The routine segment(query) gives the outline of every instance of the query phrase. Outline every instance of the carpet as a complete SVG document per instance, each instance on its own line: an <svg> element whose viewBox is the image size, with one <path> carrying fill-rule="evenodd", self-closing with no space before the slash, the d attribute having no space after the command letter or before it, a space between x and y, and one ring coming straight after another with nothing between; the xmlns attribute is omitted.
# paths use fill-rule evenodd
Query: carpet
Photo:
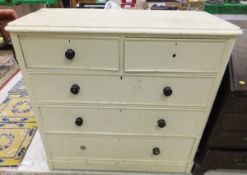
<svg viewBox="0 0 247 175"><path fill-rule="evenodd" d="M18 166L21 162L30 144L32 139L37 131L37 127L35 119L32 111L32 107L29 100L24 84L22 79L17 82L14 86L8 93L9 93L8 97L4 99L0 106L0 167L7 166Z"/></svg>
<svg viewBox="0 0 247 175"><path fill-rule="evenodd" d="M1 50L0 61L0 89L2 89L7 82L19 71L19 67L15 60L14 56L8 52L7 51L5 55L4 53L6 52L2 51Z"/></svg>

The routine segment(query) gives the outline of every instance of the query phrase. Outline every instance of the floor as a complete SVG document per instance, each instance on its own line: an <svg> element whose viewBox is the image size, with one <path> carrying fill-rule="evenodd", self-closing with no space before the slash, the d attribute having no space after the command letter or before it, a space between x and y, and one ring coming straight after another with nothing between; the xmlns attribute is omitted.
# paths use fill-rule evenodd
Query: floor
<svg viewBox="0 0 247 175"><path fill-rule="evenodd" d="M33 175L34 171L36 175L59 174L71 174L76 175L74 174L80 175L78 174L89 175L151 175L151 173L132 173L114 172L110 172L88 171L50 171L46 162L46 157L43 145L40 136L39 131L38 131L35 136L21 164L18 168L0 168L0 175L2 174L7 175L18 175L16 174L26 175L32 172ZM0 92L0 102L6 98L8 94L8 92L22 77L21 72L19 72ZM219 170L215 171L210 171L204 174L207 175L247 175L247 171L234 171ZM171 175L171 174L162 174L165 175ZM1 173L1 172L5 172L6 173ZM154 174L157 175L161 175L159 174ZM173 174L172 175L176 175L177 174Z"/></svg>

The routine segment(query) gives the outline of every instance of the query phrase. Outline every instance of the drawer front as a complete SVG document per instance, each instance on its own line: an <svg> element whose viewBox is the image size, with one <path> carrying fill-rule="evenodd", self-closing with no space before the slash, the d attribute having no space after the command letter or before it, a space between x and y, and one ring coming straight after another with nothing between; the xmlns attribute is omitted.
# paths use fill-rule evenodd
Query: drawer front
<svg viewBox="0 0 247 175"><path fill-rule="evenodd" d="M66 102L101 103L110 103L133 104L142 104L165 105L203 106L206 106L211 90L213 83L213 79L207 78L185 78L163 77L148 77L128 76L124 77L116 76L98 76L62 75L50 75L34 74L30 76L36 100L41 101Z"/></svg>
<svg viewBox="0 0 247 175"><path fill-rule="evenodd" d="M217 132L216 132L210 141L210 147L226 148L233 149L247 149L247 132L229 132L219 131Z"/></svg>
<svg viewBox="0 0 247 175"><path fill-rule="evenodd" d="M225 113L220 123L221 127L223 130L232 131L243 131L247 132L247 113Z"/></svg>
<svg viewBox="0 0 247 175"><path fill-rule="evenodd" d="M225 44L223 41L205 41L201 39L199 40L173 40L151 39L146 39L130 38L125 40L125 71L151 71L158 72L156 71L164 72L162 71L198 72L213 72L217 71L224 50Z"/></svg>
<svg viewBox="0 0 247 175"><path fill-rule="evenodd" d="M134 161L132 160L141 161L160 161L179 162L184 163L188 160L192 147L194 143L194 138L188 138L158 137L160 138L136 137L118 136L114 137L110 136L98 135L80 135L58 134L47 134L48 143L50 146L51 155L53 156L53 159L62 159L66 160L81 159L88 159L86 160L95 159L118 160Z"/></svg>
<svg viewBox="0 0 247 175"><path fill-rule="evenodd" d="M247 152L237 151L218 151L208 150L203 161L203 169L207 170L224 169L237 169L246 170L247 168Z"/></svg>
<svg viewBox="0 0 247 175"><path fill-rule="evenodd" d="M119 70L119 38L91 38L71 39L66 36L63 38L55 38L43 36L21 36L20 39L21 44L27 68L52 68L75 69L98 70L111 70L115 71Z"/></svg>
<svg viewBox="0 0 247 175"><path fill-rule="evenodd" d="M117 108L113 109L107 108L72 107L68 108L62 107L41 107L40 109L41 115L43 119L44 125L44 129L48 131L65 132L71 132L84 133L88 132L93 133L135 134L154 135L169 135L192 136L197 136L196 127L199 120L200 120L204 113L199 111L174 111L164 110L156 109L158 110L138 109L123 109Z"/></svg>

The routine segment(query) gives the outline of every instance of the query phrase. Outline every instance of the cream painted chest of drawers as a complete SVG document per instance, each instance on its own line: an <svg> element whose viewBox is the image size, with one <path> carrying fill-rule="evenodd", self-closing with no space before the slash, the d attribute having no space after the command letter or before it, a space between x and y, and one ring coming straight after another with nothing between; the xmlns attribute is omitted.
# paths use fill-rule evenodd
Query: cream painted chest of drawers
<svg viewBox="0 0 247 175"><path fill-rule="evenodd" d="M235 41L235 37L241 33L239 28L204 12L150 11L85 10L77 9L64 10L60 9L43 9L9 24L7 30L11 32L11 36L37 120L51 169L68 169L160 172L176 172L189 174L193 164L193 159L222 77Z"/></svg>

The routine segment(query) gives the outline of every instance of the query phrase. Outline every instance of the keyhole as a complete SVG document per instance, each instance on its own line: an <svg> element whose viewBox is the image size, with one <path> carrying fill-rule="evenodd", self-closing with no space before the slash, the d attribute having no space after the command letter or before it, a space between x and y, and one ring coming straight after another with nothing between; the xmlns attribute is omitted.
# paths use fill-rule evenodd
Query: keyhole
<svg viewBox="0 0 247 175"><path fill-rule="evenodd" d="M123 78L121 75L120 79L122 80Z"/></svg>
<svg viewBox="0 0 247 175"><path fill-rule="evenodd" d="M81 146L80 147L81 150L86 150L86 146L83 145Z"/></svg>
<svg viewBox="0 0 247 175"><path fill-rule="evenodd" d="M175 58L176 56L176 54L173 54L172 57Z"/></svg>

